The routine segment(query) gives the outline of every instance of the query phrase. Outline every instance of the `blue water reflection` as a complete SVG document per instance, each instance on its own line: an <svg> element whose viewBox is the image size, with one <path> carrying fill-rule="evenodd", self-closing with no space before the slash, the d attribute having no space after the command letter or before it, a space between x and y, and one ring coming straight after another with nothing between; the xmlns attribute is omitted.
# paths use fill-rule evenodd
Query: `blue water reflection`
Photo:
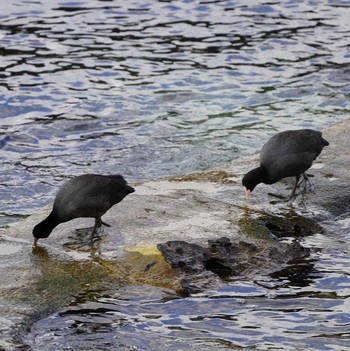
<svg viewBox="0 0 350 351"><path fill-rule="evenodd" d="M322 128L344 117L348 111L349 63L347 28L346 2L278 2L274 3L217 1L200 3L193 1L168 2L164 1L143 2L105 1L92 0L76 2L31 2L13 1L4 7L1 18L2 45L0 103L1 126L0 139L8 141L2 147L0 156L4 172L0 176L1 214L28 214L50 200L58 183L69 176L86 172L121 172L131 180L142 180L177 174L210 167L254 151L272 133L286 128L307 127ZM36 188L38 196L29 202L23 190L26 186ZM15 189L6 179L18 176ZM52 189L47 193L46 184L52 184ZM11 205L18 201L22 203L21 207ZM25 141L17 135L28 135Z"/></svg>
<svg viewBox="0 0 350 351"><path fill-rule="evenodd" d="M350 331L349 326L350 316L347 299L349 295L349 276L333 273L331 279L323 270L328 269L332 270L339 264L336 260L327 264L311 260L295 265L290 276L286 272L276 273L270 277L261 277L254 281L239 279L228 282L218 291L195 295L189 298L175 297L172 292L150 287L127 287L127 291L119 290L98 296L93 300L81 297L69 307L54 315L35 324L26 340L36 350L52 350L56 347L62 349L72 347L76 350L92 350L96 347L101 350L106 350L110 347L122 350L153 350L231 350L239 348L265 350L293 350L297 349L318 350L346 350Z"/></svg>
<svg viewBox="0 0 350 351"><path fill-rule="evenodd" d="M349 1L201 1L121 1L90 0L82 1L30 1L12 0L2 4L0 19L0 163L0 226L34 212L51 200L59 184L72 175L91 172L122 173L129 181L144 180L205 169L253 152L273 133L288 128L310 127L320 129L349 116ZM183 300L159 289L129 287L127 292L112 292L93 301L78 300L64 311L37 323L28 339L34 350L111 350L219 350L242 348L290 350L346 350L349 337L349 281L347 238L332 238L346 251L324 249L316 263L312 261L255 281L228 282L224 290ZM325 238L314 236L309 245L319 248Z"/></svg>

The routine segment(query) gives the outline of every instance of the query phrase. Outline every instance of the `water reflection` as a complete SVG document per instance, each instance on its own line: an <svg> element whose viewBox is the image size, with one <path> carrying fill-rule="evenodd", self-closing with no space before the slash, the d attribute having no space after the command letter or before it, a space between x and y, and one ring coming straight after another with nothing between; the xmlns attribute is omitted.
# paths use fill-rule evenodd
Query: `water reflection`
<svg viewBox="0 0 350 351"><path fill-rule="evenodd" d="M288 128L312 127L320 129L347 116L349 109L349 46L347 1L277 1L273 2L245 1L115 1L83 0L78 2L60 1L27 1L13 0L3 5L0 17L1 52L0 71L0 215L1 225L33 212L51 200L59 184L68 177L88 172L121 173L130 181L150 179L207 168L254 151L273 133ZM222 291L183 299L155 288L137 287L86 296L77 295L76 302L63 311L36 323L27 339L33 350L73 349L78 350L220 350L241 348L278 349L346 350L349 337L349 275L347 258L348 229L342 237L326 238L319 234L306 239L308 246L325 249L314 261L300 262L270 277L257 278L255 282L240 280L228 282Z"/></svg>
<svg viewBox="0 0 350 351"><path fill-rule="evenodd" d="M5 214L29 214L50 200L58 183L69 176L89 172L122 173L130 180L142 180L207 168L253 151L273 132L287 127L310 127L321 128L343 117L348 108L349 77L346 3L318 2L317 6L306 1L273 3L214 1L210 2L166 1L97 1L64 2L55 0L50 2L32 2L12 1L4 7L0 20L2 38L0 70L1 109L0 154L3 170L0 176L0 211Z"/></svg>
<svg viewBox="0 0 350 351"><path fill-rule="evenodd" d="M41 351L70 349L79 350L137 350L162 351L166 349L173 350L233 350L238 348L264 350L347 350L350 335L349 320L350 274L347 257L349 253L349 247L342 244L344 239L348 238L349 222L347 218L341 217L343 229L333 233L327 228L327 236L322 234L308 236L302 239L304 245L315 248L310 258L292 262L285 268L268 276L258 275L253 278L235 277L227 278L218 291L207 291L187 297L178 296L173 291L149 286L116 286L108 290L77 293L69 306L50 316L35 323L25 338L25 343L33 350ZM336 236L343 250L329 246L330 241L337 245Z"/></svg>
<svg viewBox="0 0 350 351"><path fill-rule="evenodd" d="M35 324L31 334L27 338L27 342L36 350L51 350L72 347L76 350L92 350L96 348L103 350L113 347L122 350L164 350L165 348L175 350L202 350L248 348L270 350L274 349L289 350L302 348L316 350L345 349L349 335L348 323L350 316L347 312L348 304L343 291L344 287L350 283L349 277L335 275L331 278L321 272L325 265L305 261L297 269L305 278L293 280L292 275L281 272L279 278L262 277L254 282L237 279L225 285L220 291L196 295L189 298L181 298L174 296L170 292L150 287L130 287L88 299L81 298L61 312ZM285 280L281 285L283 275Z"/></svg>

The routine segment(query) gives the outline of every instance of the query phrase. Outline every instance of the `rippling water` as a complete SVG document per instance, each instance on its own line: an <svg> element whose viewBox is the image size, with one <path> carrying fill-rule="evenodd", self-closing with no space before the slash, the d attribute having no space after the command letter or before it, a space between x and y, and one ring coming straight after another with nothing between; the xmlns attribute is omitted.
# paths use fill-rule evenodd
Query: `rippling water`
<svg viewBox="0 0 350 351"><path fill-rule="evenodd" d="M350 88L348 13L348 1L277 1L271 2L249 1L101 1L33 1L6 1L0 16L1 55L0 68L0 149L2 171L0 175L0 212L4 223L11 221L11 216L28 215L51 200L57 186L64 178L87 172L122 173L131 181L149 179L207 168L232 159L240 155L254 152L271 133L288 128L309 127L320 129L344 117L349 111L348 97Z"/></svg>
<svg viewBox="0 0 350 351"><path fill-rule="evenodd" d="M156 288L142 286L100 293L92 300L79 297L71 306L52 316L36 323L26 340L33 350L44 351L71 350L114 350L127 351L131 350L154 351L174 350L183 351L191 350L195 351L230 350L339 350L346 351L350 349L350 274L347 257L350 253L349 246L330 247L336 239L320 235L306 238L306 245L325 251L321 254L315 252L310 259L293 264L289 267L268 277L257 277L255 281L240 279L230 281L220 290L192 296L191 298L182 298ZM347 240L350 222L347 220L343 231L337 232L338 241Z"/></svg>
<svg viewBox="0 0 350 351"><path fill-rule="evenodd" d="M350 69L349 1L185 1L122 1L100 0L76 1L2 0L0 18L0 163L0 224L5 224L33 212L51 200L58 184L65 178L86 172L123 173L129 181L145 180L207 168L255 151L269 135L287 128L311 127L321 129L349 115ZM28 341L35 350L109 350L112 346L121 350L201 350L246 348L277 350L346 350L349 337L349 273L342 258L350 253L324 249L322 255L275 276L249 281L228 282L226 290L183 299L160 290L142 287L127 291L128 299L122 299L124 292L111 292L92 301L76 300L76 305L35 325Z"/></svg>

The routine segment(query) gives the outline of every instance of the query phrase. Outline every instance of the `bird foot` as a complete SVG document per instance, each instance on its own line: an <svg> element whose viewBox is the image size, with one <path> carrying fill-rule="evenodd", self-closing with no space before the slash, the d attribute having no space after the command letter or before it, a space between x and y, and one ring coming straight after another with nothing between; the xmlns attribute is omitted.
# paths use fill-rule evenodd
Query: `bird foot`
<svg viewBox="0 0 350 351"><path fill-rule="evenodd" d="M96 229L98 230L93 230L90 237L89 243L93 243L95 241L100 240L101 236L100 235L103 230L102 231L100 226L99 228Z"/></svg>
<svg viewBox="0 0 350 351"><path fill-rule="evenodd" d="M301 194L303 194L307 192L308 190L313 193L315 193L314 187L312 183L309 178L311 177L315 177L313 175L309 175L303 174L303 176L299 183L298 182L298 187L300 187L302 186L303 188L301 192Z"/></svg>
<svg viewBox="0 0 350 351"><path fill-rule="evenodd" d="M291 199L280 194L270 193L267 194L273 197L277 198L277 200L272 200L271 199L270 204L274 205L275 204L287 202Z"/></svg>
<svg viewBox="0 0 350 351"><path fill-rule="evenodd" d="M268 195L279 199L285 199L285 196L284 196L280 194L272 193L268 193Z"/></svg>
<svg viewBox="0 0 350 351"><path fill-rule="evenodd" d="M82 243L82 247L94 242L98 240L100 240L102 232L103 232L103 228L94 226L91 230L91 227L85 228L80 228L75 230L76 236L79 242Z"/></svg>
<svg viewBox="0 0 350 351"><path fill-rule="evenodd" d="M107 227L111 227L111 225L101 220L101 224Z"/></svg>

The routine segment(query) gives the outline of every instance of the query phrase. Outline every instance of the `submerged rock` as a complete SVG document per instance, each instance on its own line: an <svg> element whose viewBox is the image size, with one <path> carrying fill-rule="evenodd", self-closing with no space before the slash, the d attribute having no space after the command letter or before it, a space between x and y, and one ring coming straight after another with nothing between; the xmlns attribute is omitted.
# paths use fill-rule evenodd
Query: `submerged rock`
<svg viewBox="0 0 350 351"><path fill-rule="evenodd" d="M267 239L271 239L291 237L303 237L323 232L323 229L316 219L310 218L297 213L293 209L288 209L276 214L261 211L255 214L252 210L240 218L239 223L241 236L242 235L253 238Z"/></svg>

